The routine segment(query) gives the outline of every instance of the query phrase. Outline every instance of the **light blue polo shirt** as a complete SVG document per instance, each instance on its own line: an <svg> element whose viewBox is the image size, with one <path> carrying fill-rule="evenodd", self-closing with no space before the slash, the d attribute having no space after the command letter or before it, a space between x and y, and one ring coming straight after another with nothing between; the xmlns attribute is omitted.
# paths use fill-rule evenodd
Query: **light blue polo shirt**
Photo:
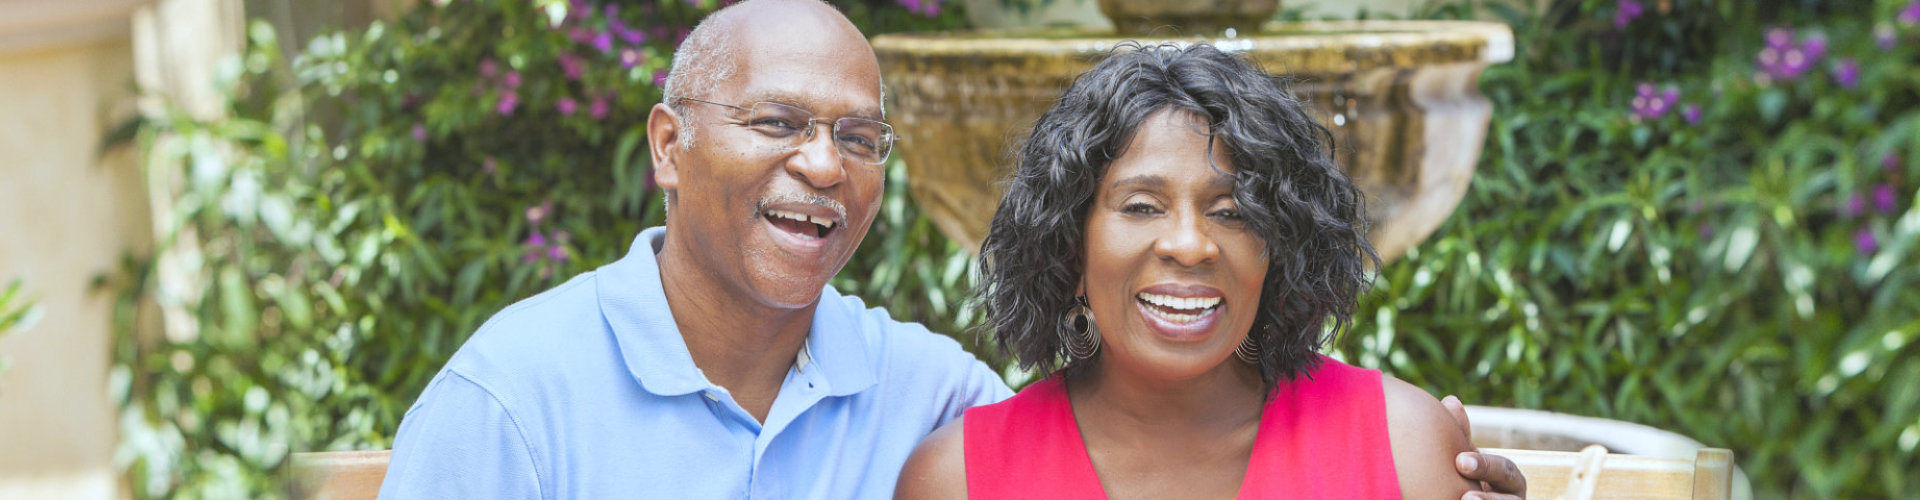
<svg viewBox="0 0 1920 500"><path fill-rule="evenodd" d="M668 498L679 499L808 498L827 499L890 498L901 466L920 439L967 408L1004 399L1012 393L994 373L950 339L916 324L895 322L883 311L827 287L822 293L806 343L762 426L694 365L664 297L655 256L663 241L664 228L643 231L625 258L508 307L490 319L453 356L403 418L380 498Z"/></svg>

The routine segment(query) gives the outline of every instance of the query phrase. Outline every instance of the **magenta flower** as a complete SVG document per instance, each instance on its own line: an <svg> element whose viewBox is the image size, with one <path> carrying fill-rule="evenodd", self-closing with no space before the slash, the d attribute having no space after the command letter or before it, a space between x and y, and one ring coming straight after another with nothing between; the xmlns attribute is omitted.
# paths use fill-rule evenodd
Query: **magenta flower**
<svg viewBox="0 0 1920 500"><path fill-rule="evenodd" d="M1697 104L1688 103L1682 109L1681 114L1686 123L1690 125L1699 123L1701 119L1701 110Z"/></svg>
<svg viewBox="0 0 1920 500"><path fill-rule="evenodd" d="M1616 29L1623 29L1634 20L1643 15L1644 11L1643 5L1637 1L1633 0L1619 0L1617 5L1616 14L1613 20L1614 25Z"/></svg>
<svg viewBox="0 0 1920 500"><path fill-rule="evenodd" d="M576 27L569 30L568 34L568 38L574 42L580 44L590 44L594 37L594 32L588 29L579 27Z"/></svg>
<svg viewBox="0 0 1920 500"><path fill-rule="evenodd" d="M484 78L490 79L496 76L498 72L498 63L491 59L484 59L479 66L479 71Z"/></svg>
<svg viewBox="0 0 1920 500"><path fill-rule="evenodd" d="M503 78L503 83L507 89L517 89L521 83L521 74L517 71L508 71Z"/></svg>
<svg viewBox="0 0 1920 500"><path fill-rule="evenodd" d="M1870 254L1875 253L1878 249L1878 242L1871 229L1866 227L1863 227L1856 231L1854 242L1858 251L1864 254Z"/></svg>
<svg viewBox="0 0 1920 500"><path fill-rule="evenodd" d="M620 55L620 63L623 69L631 69L640 64L644 58L644 54L632 47L621 48Z"/></svg>
<svg viewBox="0 0 1920 500"><path fill-rule="evenodd" d="M606 32L598 32L594 34L591 42L593 47L603 53L608 53L612 51L613 45L613 39L611 34Z"/></svg>
<svg viewBox="0 0 1920 500"><path fill-rule="evenodd" d="M1859 194L1855 193L1849 197L1842 213L1845 217L1850 218L1857 217L1864 213L1865 209L1865 198Z"/></svg>
<svg viewBox="0 0 1920 500"><path fill-rule="evenodd" d="M1876 210L1883 214L1892 214L1897 208L1896 204L1897 200L1896 194L1892 186L1883 183L1876 186L1873 191L1873 199Z"/></svg>
<svg viewBox="0 0 1920 500"><path fill-rule="evenodd" d="M569 254L565 246L558 245L554 245L548 248L548 258L557 262L564 262L568 260Z"/></svg>
<svg viewBox="0 0 1920 500"><path fill-rule="evenodd" d="M530 225L537 226L543 222L552 213L553 207L551 201L546 201L540 204L527 207L524 211L525 218Z"/></svg>
<svg viewBox="0 0 1920 500"><path fill-rule="evenodd" d="M419 123L412 125L411 134L416 142L424 142L428 137L428 132L424 125Z"/></svg>
<svg viewBox="0 0 1920 500"><path fill-rule="evenodd" d="M580 79L584 72L585 64L579 57L569 53L561 53L557 59L558 64L562 67L565 77L569 80L576 80Z"/></svg>
<svg viewBox="0 0 1920 500"><path fill-rule="evenodd" d="M1793 32L1784 28L1774 28L1767 31L1765 38L1765 46L1756 57L1756 62L1763 75L1778 80L1791 80L1799 77L1811 69L1825 53L1827 44L1825 38L1819 35L1809 35L1796 41Z"/></svg>
<svg viewBox="0 0 1920 500"><path fill-rule="evenodd" d="M499 98L496 104L495 109L498 114L505 116L510 116L516 108L518 103L518 95L513 91L509 90L502 93Z"/></svg>
<svg viewBox="0 0 1920 500"><path fill-rule="evenodd" d="M1892 50L1897 45L1898 39L1897 32L1890 26L1884 23L1878 23L1873 30L1873 36L1876 47L1882 50Z"/></svg>
<svg viewBox="0 0 1920 500"><path fill-rule="evenodd" d="M596 98L591 102L589 111L590 117L596 120L601 120L607 117L610 111L610 106L608 100L609 96L602 96Z"/></svg>
<svg viewBox="0 0 1920 500"><path fill-rule="evenodd" d="M1658 89L1652 82L1642 82L1636 86L1636 94L1631 103L1632 117L1637 120L1650 120L1660 117L1670 110L1678 101L1679 93L1676 88L1669 86L1663 90Z"/></svg>
<svg viewBox="0 0 1920 500"><path fill-rule="evenodd" d="M557 111L564 116L570 116L577 110L578 104L575 100L570 97L563 96L557 100L555 106Z"/></svg>
<svg viewBox="0 0 1920 500"><path fill-rule="evenodd" d="M1886 152L1881 159L1881 165L1884 170L1890 173L1898 171L1901 165L1901 158L1896 152Z"/></svg>
<svg viewBox="0 0 1920 500"><path fill-rule="evenodd" d="M1857 85L1860 74L1859 64L1854 60L1850 58L1838 59L1831 69L1831 72L1834 78L1839 85L1846 89L1853 89Z"/></svg>
<svg viewBox="0 0 1920 500"><path fill-rule="evenodd" d="M523 261L529 263L534 262L540 259L546 251L547 247L547 242L545 237L542 233L535 231L529 235L527 239L522 242L523 247L526 248L526 252L523 256Z"/></svg>
<svg viewBox="0 0 1920 500"><path fill-rule="evenodd" d="M1910 27L1920 24L1920 0L1915 0L1902 7L1897 15L1896 19L1900 24Z"/></svg>
<svg viewBox="0 0 1920 500"><path fill-rule="evenodd" d="M669 74L668 70L663 69L654 71L653 82L656 87L664 87Z"/></svg>

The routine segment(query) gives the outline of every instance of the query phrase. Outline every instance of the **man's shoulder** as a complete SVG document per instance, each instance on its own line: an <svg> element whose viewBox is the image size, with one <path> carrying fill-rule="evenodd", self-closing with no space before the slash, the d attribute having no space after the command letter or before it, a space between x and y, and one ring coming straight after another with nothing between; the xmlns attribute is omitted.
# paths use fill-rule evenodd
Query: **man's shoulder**
<svg viewBox="0 0 1920 500"><path fill-rule="evenodd" d="M964 356L966 360L974 360L973 356L965 351L959 343L952 338L932 331L920 323L897 320L883 307L868 307L861 298L830 290L823 297L823 302L829 300L835 301L841 312L853 318L854 328L869 347L870 355L882 358L904 358L910 360L918 356Z"/></svg>
<svg viewBox="0 0 1920 500"><path fill-rule="evenodd" d="M588 272L577 276L560 285L510 305L488 319L459 349L447 364L447 368L482 383L502 378L512 379L551 371L555 366L574 366L585 359L605 356L605 344L612 342L601 314L595 284L596 272Z"/></svg>

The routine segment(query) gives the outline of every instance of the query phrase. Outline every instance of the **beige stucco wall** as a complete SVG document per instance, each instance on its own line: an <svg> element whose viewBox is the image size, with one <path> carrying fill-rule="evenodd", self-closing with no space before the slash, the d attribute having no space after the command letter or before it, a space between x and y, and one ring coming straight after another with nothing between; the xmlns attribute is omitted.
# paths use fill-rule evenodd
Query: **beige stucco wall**
<svg viewBox="0 0 1920 500"><path fill-rule="evenodd" d="M122 36L0 50L0 165L0 282L21 278L46 312L35 326L0 339L0 356L11 363L0 379L0 498L109 498L115 496L117 478L111 462L114 440L114 408L107 396L107 370L110 360L112 295L92 288L94 277L116 271L125 252L144 251L151 234L140 173L127 147L101 156L99 144L104 132L132 113L132 45Z"/></svg>

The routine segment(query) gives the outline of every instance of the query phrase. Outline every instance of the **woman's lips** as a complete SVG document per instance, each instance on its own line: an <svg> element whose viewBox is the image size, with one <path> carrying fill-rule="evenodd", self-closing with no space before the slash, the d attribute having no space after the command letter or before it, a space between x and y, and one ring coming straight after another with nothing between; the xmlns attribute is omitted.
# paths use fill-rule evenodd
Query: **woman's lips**
<svg viewBox="0 0 1920 500"><path fill-rule="evenodd" d="M1218 322L1225 301L1218 291L1209 288L1179 287L1169 287L1163 291L1175 293L1157 293L1151 288L1136 295L1135 303L1145 323L1159 335L1176 340L1195 340L1207 337Z"/></svg>

